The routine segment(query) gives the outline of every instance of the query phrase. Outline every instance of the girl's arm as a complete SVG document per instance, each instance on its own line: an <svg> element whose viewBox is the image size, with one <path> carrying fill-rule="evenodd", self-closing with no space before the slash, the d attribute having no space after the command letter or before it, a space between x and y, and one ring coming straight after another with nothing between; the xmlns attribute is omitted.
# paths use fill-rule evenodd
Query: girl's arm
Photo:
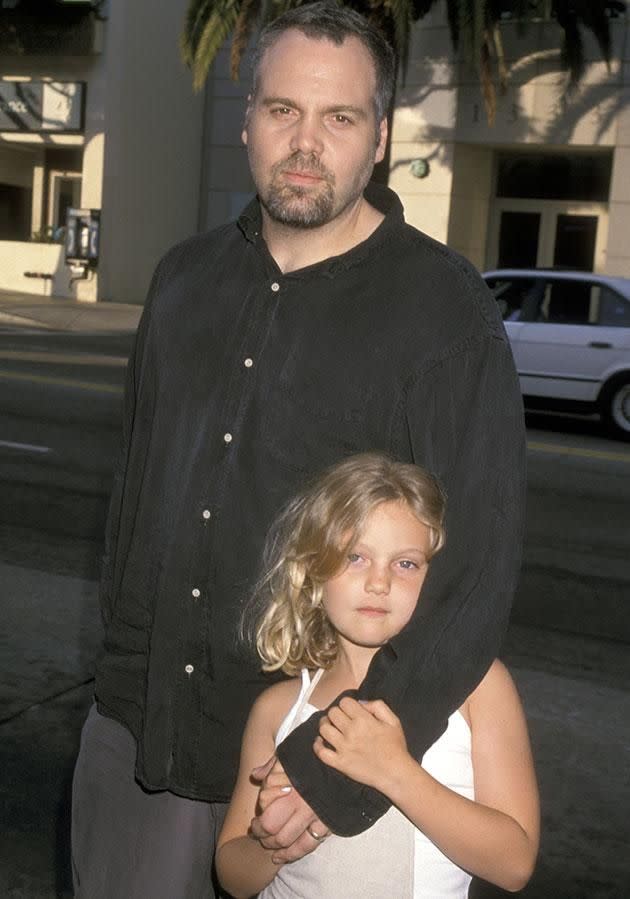
<svg viewBox="0 0 630 899"><path fill-rule="evenodd" d="M455 864L473 874L510 891L520 890L531 877L537 853L539 837L539 816L538 795L525 719L518 695L509 673L500 662L495 662L480 685L467 702L472 733L472 754L476 801L471 801L437 782L409 755L400 722L387 706L379 701L362 705L346 698L323 719L314 749L320 759L345 774L380 791ZM322 740L327 741L334 749L327 748Z"/></svg>
<svg viewBox="0 0 630 899"><path fill-rule="evenodd" d="M262 847L258 841L249 835L250 823L255 814L260 785L251 779L251 771L275 753L274 735L280 720L290 705L290 696L296 693L291 683L283 682L265 691L257 700L251 710L243 736L239 770L236 784L217 844L216 861L217 874L222 885L235 899L245 899L255 895L271 882L281 865L274 864L271 860L273 852ZM285 792L287 787L278 789L278 796Z"/></svg>

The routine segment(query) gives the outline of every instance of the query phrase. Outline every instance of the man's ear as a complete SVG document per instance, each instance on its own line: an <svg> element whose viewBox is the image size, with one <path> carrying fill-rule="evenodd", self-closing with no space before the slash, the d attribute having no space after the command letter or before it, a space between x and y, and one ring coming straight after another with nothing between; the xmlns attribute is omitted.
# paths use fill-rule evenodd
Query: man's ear
<svg viewBox="0 0 630 899"><path fill-rule="evenodd" d="M385 155L388 132L388 124L387 119L385 116L381 121L379 127L379 137L376 149L375 158L375 163L382 161Z"/></svg>
<svg viewBox="0 0 630 899"><path fill-rule="evenodd" d="M244 122L243 129L241 133L241 138L244 145L247 145L248 141L248 135L247 130L249 122L251 112L252 102L252 94L248 94L247 101L247 105L246 109Z"/></svg>

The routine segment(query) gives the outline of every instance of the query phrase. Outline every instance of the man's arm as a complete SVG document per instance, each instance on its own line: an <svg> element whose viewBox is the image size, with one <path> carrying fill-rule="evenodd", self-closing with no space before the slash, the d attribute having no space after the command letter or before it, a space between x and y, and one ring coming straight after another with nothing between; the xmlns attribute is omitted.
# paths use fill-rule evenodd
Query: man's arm
<svg viewBox="0 0 630 899"><path fill-rule="evenodd" d="M359 698L384 700L401 719L414 757L420 758L443 730L448 716L480 682L500 648L506 628L520 563L525 485L525 446L521 396L509 346L500 326L489 326L488 333L421 371L409 383L400 409L407 429L409 457L438 475L447 493L446 546L431 563L416 614L403 633L377 654L358 693ZM311 752L318 729L319 716L313 716L278 746L278 756L295 788L333 832L350 836L366 829L389 808L389 801L380 793L360 785L323 766Z"/></svg>
<svg viewBox="0 0 630 899"><path fill-rule="evenodd" d="M105 533L105 546L99 592L101 613L106 627L111 615L115 591L115 560L125 497L126 476L134 424L138 392L145 354L151 307L160 279L161 265L158 265L152 279L126 370L126 374L122 424L122 442L110 497L109 509Z"/></svg>

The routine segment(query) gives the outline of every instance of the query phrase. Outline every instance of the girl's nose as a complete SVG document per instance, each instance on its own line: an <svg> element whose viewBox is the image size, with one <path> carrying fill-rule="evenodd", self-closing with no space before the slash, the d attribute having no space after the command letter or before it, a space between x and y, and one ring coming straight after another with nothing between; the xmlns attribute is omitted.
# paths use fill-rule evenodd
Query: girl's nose
<svg viewBox="0 0 630 899"><path fill-rule="evenodd" d="M379 595L386 595L390 592L391 578L390 573L388 568L378 566L374 566L369 569L366 580L365 588L367 592Z"/></svg>

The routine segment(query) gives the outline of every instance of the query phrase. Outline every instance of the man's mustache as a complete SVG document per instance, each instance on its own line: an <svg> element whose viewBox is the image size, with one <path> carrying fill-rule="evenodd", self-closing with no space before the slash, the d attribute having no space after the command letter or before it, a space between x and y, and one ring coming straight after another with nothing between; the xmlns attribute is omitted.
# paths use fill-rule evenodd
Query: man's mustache
<svg viewBox="0 0 630 899"><path fill-rule="evenodd" d="M325 168L314 155L308 156L300 152L296 152L286 159L274 166L275 173L279 172L311 175L322 179L332 184L335 180L334 174Z"/></svg>

